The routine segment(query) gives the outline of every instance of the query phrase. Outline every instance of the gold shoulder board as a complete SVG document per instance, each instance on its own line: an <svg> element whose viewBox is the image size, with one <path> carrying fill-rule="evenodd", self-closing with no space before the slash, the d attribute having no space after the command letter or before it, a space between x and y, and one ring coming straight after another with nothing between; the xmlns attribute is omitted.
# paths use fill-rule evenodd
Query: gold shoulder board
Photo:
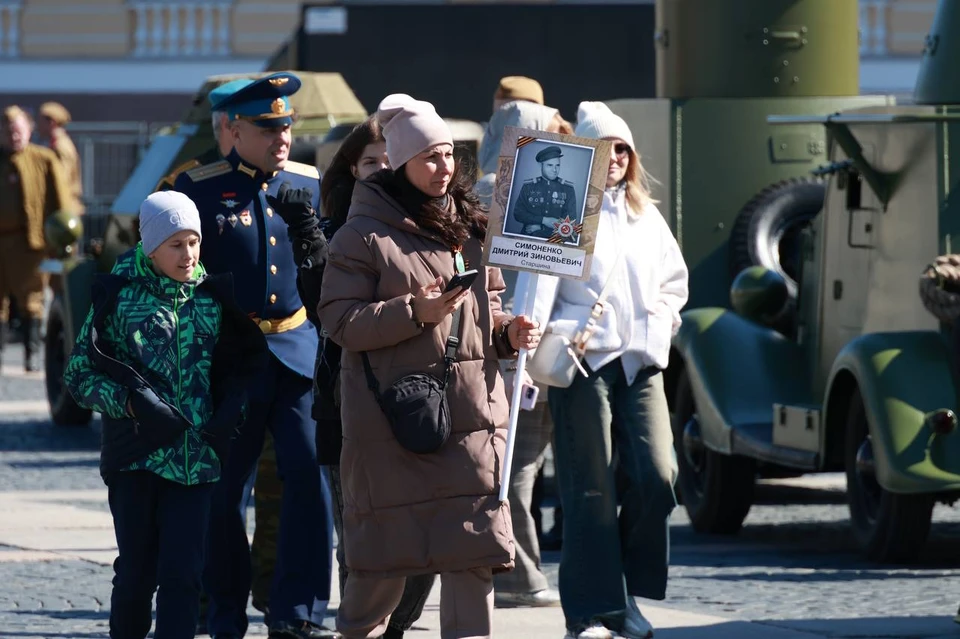
<svg viewBox="0 0 960 639"><path fill-rule="evenodd" d="M162 178L158 183L155 190L159 190L162 185L167 185L172 189L178 176L183 172L198 166L201 164L195 159L191 159L174 168L171 172Z"/></svg>
<svg viewBox="0 0 960 639"><path fill-rule="evenodd" d="M199 182L204 180L231 172L233 169L232 165L226 160L219 160L219 161L209 164L196 167L187 171L186 172L193 182Z"/></svg>
<svg viewBox="0 0 960 639"><path fill-rule="evenodd" d="M297 162L288 161L283 169L284 171L312 178L319 179L320 177L318 170L315 166Z"/></svg>

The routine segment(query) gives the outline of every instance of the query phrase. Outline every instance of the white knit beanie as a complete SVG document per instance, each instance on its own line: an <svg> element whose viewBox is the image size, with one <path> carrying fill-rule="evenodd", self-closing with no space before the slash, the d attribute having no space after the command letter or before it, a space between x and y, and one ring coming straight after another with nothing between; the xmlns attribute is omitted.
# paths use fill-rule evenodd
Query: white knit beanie
<svg viewBox="0 0 960 639"><path fill-rule="evenodd" d="M376 116L381 126L391 167L395 170L423 151L439 144L453 144L453 136L446 122L439 116L431 103L417 100L406 94L390 94L381 101Z"/></svg>
<svg viewBox="0 0 960 639"><path fill-rule="evenodd" d="M186 195L180 192L169 190L152 193L141 203L139 215L139 226L143 252L148 256L170 237L180 231L191 230L202 238L199 212L194 202Z"/></svg>
<svg viewBox="0 0 960 639"><path fill-rule="evenodd" d="M575 130L575 135L587 138L599 139L613 137L619 138L626 142L631 148L636 149L633 137L629 127L623 119L612 112L607 105L602 102L585 102L579 103L577 123Z"/></svg>

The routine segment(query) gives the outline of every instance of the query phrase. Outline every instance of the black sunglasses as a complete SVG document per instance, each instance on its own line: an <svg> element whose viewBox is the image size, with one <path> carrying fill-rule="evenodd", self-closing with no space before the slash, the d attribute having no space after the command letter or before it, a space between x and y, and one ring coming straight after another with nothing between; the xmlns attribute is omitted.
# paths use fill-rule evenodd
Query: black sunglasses
<svg viewBox="0 0 960 639"><path fill-rule="evenodd" d="M628 153L631 147L625 143L618 143L614 146L614 150L617 155L624 155Z"/></svg>

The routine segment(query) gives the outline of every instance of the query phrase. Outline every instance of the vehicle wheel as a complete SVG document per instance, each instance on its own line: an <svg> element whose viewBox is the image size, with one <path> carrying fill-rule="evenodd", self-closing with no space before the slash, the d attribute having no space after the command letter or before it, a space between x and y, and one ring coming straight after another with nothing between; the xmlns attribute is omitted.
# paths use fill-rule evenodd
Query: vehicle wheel
<svg viewBox="0 0 960 639"><path fill-rule="evenodd" d="M899 495L884 490L876 480L872 443L865 409L859 389L853 394L847 420L845 451L845 464L847 483L847 495L853 531L858 544L869 559L881 562L907 562L916 559L924 545L930 530L934 498L930 495Z"/></svg>
<svg viewBox="0 0 960 639"><path fill-rule="evenodd" d="M63 384L63 375L68 351L64 335L64 313L62 297L53 299L49 312L45 340L45 359L44 363L46 391L53 423L62 426L86 426L92 417L92 412L79 406L74 400Z"/></svg>
<svg viewBox="0 0 960 639"><path fill-rule="evenodd" d="M731 278L735 278L744 268L758 265L777 272L786 279L790 301L796 299L798 290L797 280L800 267L800 233L822 210L826 189L824 182L813 178L792 178L778 182L763 189L742 208L731 231L729 255Z"/></svg>
<svg viewBox="0 0 960 639"><path fill-rule="evenodd" d="M679 471L677 483L678 493L696 531L704 533L731 534L738 532L752 505L756 474L755 462L748 458L723 455L710 450L703 445L696 416L696 408L687 372L683 370L678 379L675 394L675 410L673 423L674 439Z"/></svg>

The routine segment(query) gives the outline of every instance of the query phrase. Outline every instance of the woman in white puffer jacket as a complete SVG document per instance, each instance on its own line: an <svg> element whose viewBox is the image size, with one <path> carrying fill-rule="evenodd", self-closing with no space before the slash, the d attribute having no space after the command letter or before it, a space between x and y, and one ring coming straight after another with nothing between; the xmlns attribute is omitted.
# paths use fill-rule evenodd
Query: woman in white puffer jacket
<svg viewBox="0 0 960 639"><path fill-rule="evenodd" d="M571 337L582 327L609 277L610 283L594 335L589 339L583 363L587 376L578 373L570 388L549 388L549 403L554 425L556 472L563 509L564 540L560 568L560 593L570 639L651 638L652 628L639 612L633 597L665 598L669 552L668 519L676 503L673 487L677 471L670 420L661 371L668 365L671 338L681 326L679 312L688 299L688 271L677 242L649 194L646 177L628 125L599 101L580 104L576 135L613 141L596 245L589 279L583 282L542 276L537 296L536 320L548 320L546 330ZM622 506L619 517L614 451L624 483L619 502Z"/></svg>

